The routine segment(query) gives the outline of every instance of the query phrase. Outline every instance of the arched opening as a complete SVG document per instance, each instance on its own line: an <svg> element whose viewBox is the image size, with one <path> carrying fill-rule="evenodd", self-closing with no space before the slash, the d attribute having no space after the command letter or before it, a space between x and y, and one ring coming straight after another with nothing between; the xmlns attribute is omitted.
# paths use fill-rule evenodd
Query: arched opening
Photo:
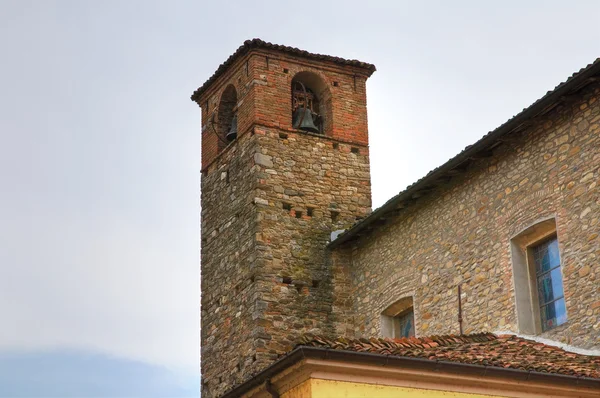
<svg viewBox="0 0 600 398"><path fill-rule="evenodd" d="M415 325L413 301L413 297L404 297L387 307L381 314L381 332L383 337L394 338L398 338L411 337L415 336Z"/></svg>
<svg viewBox="0 0 600 398"><path fill-rule="evenodd" d="M219 150L224 149L227 144L237 138L237 93L233 85L229 85L224 90L220 100L218 112L218 126Z"/></svg>
<svg viewBox="0 0 600 398"><path fill-rule="evenodd" d="M325 82L315 73L303 71L296 74L292 80L291 89L292 113L292 126L295 128L319 134L326 134L329 130L331 122L331 98L329 90Z"/></svg>

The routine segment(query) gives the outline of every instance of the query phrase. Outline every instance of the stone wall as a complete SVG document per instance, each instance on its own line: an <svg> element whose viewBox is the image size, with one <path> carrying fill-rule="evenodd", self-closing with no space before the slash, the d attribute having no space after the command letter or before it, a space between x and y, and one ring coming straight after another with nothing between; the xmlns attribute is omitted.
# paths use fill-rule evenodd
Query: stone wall
<svg viewBox="0 0 600 398"><path fill-rule="evenodd" d="M244 368L249 371L255 363L253 337L255 321L253 314L256 290L252 280L256 256L255 240L257 211L253 202L256 180L251 170L257 142L249 135L241 137L202 177L201 264L202 275L201 282L201 349L203 396L212 397L214 393L228 388L240 378L239 370Z"/></svg>
<svg viewBox="0 0 600 398"><path fill-rule="evenodd" d="M326 264L326 247L332 230L345 228L370 212L370 185L368 147L363 147L356 153L352 151L353 146L317 135L273 129L256 127L249 133L242 136L204 173L202 181L202 348L203 395L217 396L273 362L278 356L292 349L300 336L307 333L334 335L330 317L332 302L331 273Z"/></svg>
<svg viewBox="0 0 600 398"><path fill-rule="evenodd" d="M280 129L256 128L255 132L261 152L255 159L259 180L256 202L258 206L258 221L257 246L259 266L258 290L264 311L259 317L264 336L261 340L265 357L270 360L293 348L301 335L307 333L331 335L334 331L329 317L332 303L331 271L327 265L325 248L330 239L331 231L347 227L370 212L370 180L368 150L365 146L357 153L352 153L350 145L304 133L290 133L282 138Z"/></svg>
<svg viewBox="0 0 600 398"><path fill-rule="evenodd" d="M346 228L369 213L371 204L365 82L369 74L358 67L305 59L276 51L254 50L235 61L197 100L202 107L202 249L201 253L202 293L201 335L203 396L215 397L245 380L294 346L299 336L307 332L332 335L334 328L330 315L332 304L331 269L327 266L326 247L332 230ZM291 82L300 71L318 80L321 97L325 103L326 130L324 135L307 133L292 128ZM212 122L218 119L220 98L233 85L237 95L238 138L222 149Z"/></svg>
<svg viewBox="0 0 600 398"><path fill-rule="evenodd" d="M540 220L555 218L558 237L568 318L567 323L542 334L542 336L584 347L600 347L600 242L598 237L600 208L600 104L598 100L600 89L596 83L541 118L536 118L525 132L511 134L489 159L478 160L469 170L422 198L370 234L335 250L334 256L337 290L351 289L352 303L340 299L334 307L336 334L366 337L380 335L380 315L385 308L400 298L413 295L415 307L416 333L420 335L459 333L457 285L462 284L463 325L465 333L504 330L518 332L511 258L511 238Z"/></svg>

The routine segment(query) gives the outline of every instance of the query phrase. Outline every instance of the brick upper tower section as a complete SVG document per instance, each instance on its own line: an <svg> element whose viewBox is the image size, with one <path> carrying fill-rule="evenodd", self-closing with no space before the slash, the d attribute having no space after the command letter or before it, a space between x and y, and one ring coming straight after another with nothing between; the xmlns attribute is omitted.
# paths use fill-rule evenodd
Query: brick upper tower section
<svg viewBox="0 0 600 398"><path fill-rule="evenodd" d="M374 65L311 53L252 39L244 43L191 98L202 107L202 242L201 246L202 292L201 332L203 397L217 397L267 366L292 347L298 337L306 332L330 336L345 323L332 311L345 296L344 288L334 284L333 270L326 248L332 231L348 227L371 212L371 197L366 103L366 80L375 70Z"/></svg>
<svg viewBox="0 0 600 398"><path fill-rule="evenodd" d="M236 94L237 120L238 136L246 134L256 125L294 131L292 124L292 103L290 89L293 79L300 73L314 73L321 80L315 83L322 92L325 124L323 134L333 140L364 146L368 146L368 134L366 100L366 81L376 69L374 65L354 60L348 60L336 57L311 53L291 47L271 44L258 39L247 41L234 52L201 87L196 90L191 97L202 109L202 169L206 170L226 148L228 144L218 137L224 133L218 128L229 127L219 124L219 113L225 112L223 100L228 90L234 89Z"/></svg>

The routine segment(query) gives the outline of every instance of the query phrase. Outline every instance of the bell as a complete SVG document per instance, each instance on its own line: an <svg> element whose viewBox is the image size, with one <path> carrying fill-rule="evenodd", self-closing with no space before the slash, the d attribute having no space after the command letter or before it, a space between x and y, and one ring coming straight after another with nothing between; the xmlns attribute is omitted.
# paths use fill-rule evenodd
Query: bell
<svg viewBox="0 0 600 398"><path fill-rule="evenodd" d="M314 118L315 114L309 109L303 107L299 107L294 111L293 118L293 127L299 129L312 132L319 133L319 129L314 123Z"/></svg>
<svg viewBox="0 0 600 398"><path fill-rule="evenodd" d="M226 139L229 143L237 138L237 114L234 114L233 118L232 119L230 129L226 136Z"/></svg>

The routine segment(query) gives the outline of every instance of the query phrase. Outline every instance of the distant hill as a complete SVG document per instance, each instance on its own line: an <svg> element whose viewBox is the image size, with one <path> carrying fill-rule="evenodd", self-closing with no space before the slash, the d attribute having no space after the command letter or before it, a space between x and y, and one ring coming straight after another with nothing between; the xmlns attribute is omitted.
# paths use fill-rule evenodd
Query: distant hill
<svg viewBox="0 0 600 398"><path fill-rule="evenodd" d="M0 352L0 397L30 398L87 397L200 397L199 376L182 377L163 367L142 362L107 356L102 354L79 351L61 351L42 352Z"/></svg>

